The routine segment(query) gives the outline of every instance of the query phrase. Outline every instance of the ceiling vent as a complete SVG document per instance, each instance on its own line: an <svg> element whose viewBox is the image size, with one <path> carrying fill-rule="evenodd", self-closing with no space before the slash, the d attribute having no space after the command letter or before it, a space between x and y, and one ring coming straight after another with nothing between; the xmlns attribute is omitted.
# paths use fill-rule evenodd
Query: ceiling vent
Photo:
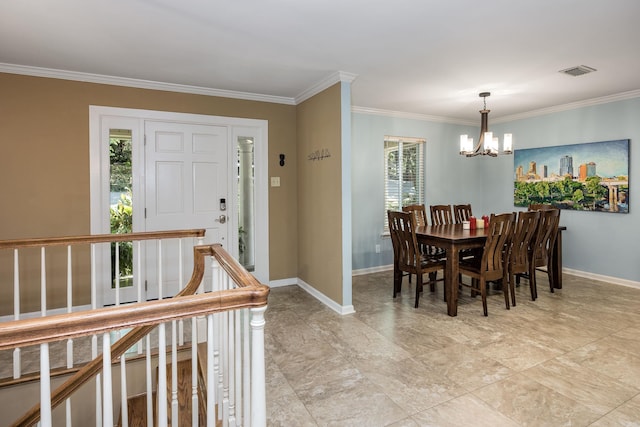
<svg viewBox="0 0 640 427"><path fill-rule="evenodd" d="M578 66L572 67L562 70L558 72L563 73L574 77L579 76L593 72L598 70L591 67L589 67L584 65L580 65Z"/></svg>

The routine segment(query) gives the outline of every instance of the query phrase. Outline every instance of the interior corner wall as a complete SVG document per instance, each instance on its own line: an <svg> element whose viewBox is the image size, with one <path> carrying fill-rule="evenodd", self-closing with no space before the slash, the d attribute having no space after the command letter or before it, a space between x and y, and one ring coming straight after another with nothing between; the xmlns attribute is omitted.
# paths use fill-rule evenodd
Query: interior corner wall
<svg viewBox="0 0 640 427"><path fill-rule="evenodd" d="M341 173L341 83L338 83L303 102L297 106L297 119L298 215L298 278L338 304L343 305L342 254L342 232ZM322 158L323 153L331 156Z"/></svg>
<svg viewBox="0 0 640 427"><path fill-rule="evenodd" d="M290 105L91 83L4 73L0 73L0 130L0 140L3 152L0 158L0 187L3 203L0 213L0 240L81 235L90 234L89 119L89 105L259 119L268 121L269 152L268 166L270 176L276 171L281 180L281 187L269 187L269 223L270 281L297 277L297 183L296 154L296 106ZM36 283L33 289L25 289L21 296L22 312L39 310L39 265L36 261L32 278L21 274L21 282L33 279ZM12 254L7 262L0 254L0 283L4 284L2 301L7 303L12 313ZM48 282L55 286L48 290L48 308L64 306L66 299L64 273L57 273L63 280ZM74 305L88 302L88 293L82 291L77 295L74 287ZM290 161L283 168L279 165L279 153L285 153ZM74 280L83 278L74 274Z"/></svg>

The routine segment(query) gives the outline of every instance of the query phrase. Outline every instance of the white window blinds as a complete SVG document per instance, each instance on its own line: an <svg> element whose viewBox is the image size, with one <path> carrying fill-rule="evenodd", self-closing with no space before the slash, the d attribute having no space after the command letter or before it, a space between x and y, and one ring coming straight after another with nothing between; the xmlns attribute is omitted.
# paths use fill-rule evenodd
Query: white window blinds
<svg viewBox="0 0 640 427"><path fill-rule="evenodd" d="M403 206L424 203L424 153L425 139L385 136L384 149L384 231L388 232L387 210L401 210Z"/></svg>

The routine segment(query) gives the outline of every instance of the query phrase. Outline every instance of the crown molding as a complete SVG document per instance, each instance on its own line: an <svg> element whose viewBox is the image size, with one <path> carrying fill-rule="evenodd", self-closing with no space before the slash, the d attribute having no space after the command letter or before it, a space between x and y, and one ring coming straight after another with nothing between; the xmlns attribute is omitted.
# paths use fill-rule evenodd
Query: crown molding
<svg viewBox="0 0 640 427"><path fill-rule="evenodd" d="M462 125L477 126L479 122L473 121L449 118L440 116L436 116L421 114L379 109L364 107L352 106L352 112L357 113L399 118L420 120L425 121Z"/></svg>
<svg viewBox="0 0 640 427"><path fill-rule="evenodd" d="M500 117L498 118L492 117L492 123L504 123L555 113L572 110L585 107L598 105L640 97L640 89L611 95L579 101L541 109L533 110L528 112ZM400 118L420 120L434 122L440 122L461 125L466 125L477 126L479 122L437 116L378 109L364 107L352 106L352 113L358 113Z"/></svg>
<svg viewBox="0 0 640 427"><path fill-rule="evenodd" d="M297 105L339 82L344 82L351 83L358 76L355 74L341 71L337 71L309 88L301 93L295 97L295 104Z"/></svg>
<svg viewBox="0 0 640 427"><path fill-rule="evenodd" d="M296 105L304 101L339 82L351 83L357 76L356 74L340 71L334 73L317 83L294 98L202 87L104 75L63 70L4 63L0 63L0 73L16 74L101 84L202 95L292 105ZM503 123L581 108L640 97L640 89L541 109L518 114L492 118L492 123ZM478 121L470 121L437 116L364 107L352 106L352 113L358 113L454 124L476 126Z"/></svg>
<svg viewBox="0 0 640 427"><path fill-rule="evenodd" d="M500 117L492 119L492 123L501 123L530 118L555 113L572 110L585 107L598 105L625 100L636 98L640 97L640 89L601 97L584 100L541 109L533 110L528 112Z"/></svg>
<svg viewBox="0 0 640 427"><path fill-rule="evenodd" d="M153 81L96 74L71 71L2 63L0 63L0 72L33 76L85 82L129 87L165 91L211 96L291 105L295 105L295 99L292 98L218 89Z"/></svg>

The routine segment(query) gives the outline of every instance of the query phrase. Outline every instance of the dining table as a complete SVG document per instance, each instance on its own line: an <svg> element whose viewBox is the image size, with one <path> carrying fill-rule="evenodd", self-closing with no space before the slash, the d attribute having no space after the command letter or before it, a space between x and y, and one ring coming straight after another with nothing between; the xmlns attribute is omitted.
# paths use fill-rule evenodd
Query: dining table
<svg viewBox="0 0 640 427"><path fill-rule="evenodd" d="M459 254L460 250L474 248L483 247L489 232L489 228L464 229L462 224L446 224L444 225L428 225L416 227L416 237L419 243L431 246L442 248L445 252L445 272L444 276L445 288L445 293L447 305L447 312L449 316L457 316L458 286L457 282L459 273Z"/></svg>
<svg viewBox="0 0 640 427"><path fill-rule="evenodd" d="M464 229L462 224L448 224L444 225L428 225L416 227L416 237L419 243L444 249L446 258L444 283L447 306L447 315L452 316L457 316L459 261L460 250L474 248L483 247L489 232L489 228ZM554 288L562 289L562 231L567 228L560 225L552 254L552 265L546 268L552 268L552 273L554 280Z"/></svg>

